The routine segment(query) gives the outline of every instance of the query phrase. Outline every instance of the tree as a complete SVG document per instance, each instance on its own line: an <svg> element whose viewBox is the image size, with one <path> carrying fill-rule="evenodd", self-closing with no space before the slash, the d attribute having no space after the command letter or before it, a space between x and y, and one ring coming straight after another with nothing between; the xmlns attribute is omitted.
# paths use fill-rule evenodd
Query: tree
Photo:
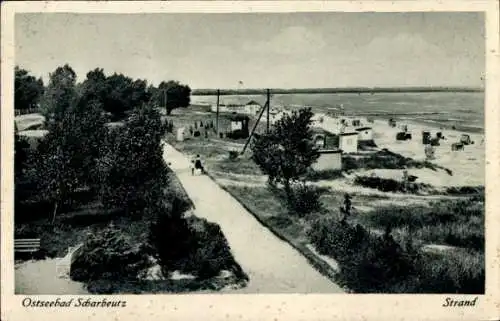
<svg viewBox="0 0 500 321"><path fill-rule="evenodd" d="M29 145L25 138L22 138L18 133L18 129L16 123L15 125L14 158L14 164L15 174L16 180L22 176L24 168L26 167L26 163L28 159L28 154L27 150L29 149Z"/></svg>
<svg viewBox="0 0 500 321"><path fill-rule="evenodd" d="M177 108L184 108L189 106L190 102L190 98L191 90L189 86L183 85L176 81L170 81L166 82L161 82L158 87L158 90L156 90L154 99L158 106L166 107L167 113L170 116L171 111Z"/></svg>
<svg viewBox="0 0 500 321"><path fill-rule="evenodd" d="M54 223L59 206L70 204L75 191L79 188L93 188L97 187L97 167L101 152L100 147L104 139L105 132L104 121L101 104L95 100L89 101L76 97L75 82L76 76L68 65L57 69L52 73L47 94L46 116L50 117L47 128L49 133L41 140L38 148L33 158L33 171L42 196L54 203L54 208L52 220Z"/></svg>
<svg viewBox="0 0 500 321"><path fill-rule="evenodd" d="M270 183L280 182L284 184L286 193L290 196L290 185L292 181L297 180L306 173L308 169L317 159L319 155L312 139L311 120L313 114L310 108L305 108L294 112L289 115L285 115L271 128L269 133L256 137L253 141L251 147L253 153L252 158L264 173L268 175Z"/></svg>
<svg viewBox="0 0 500 321"><path fill-rule="evenodd" d="M103 105L105 104L107 96L109 95L110 89L107 82L107 78L102 68L97 68L88 72L85 80L82 84L82 93L81 93L83 101L90 101L94 100L99 102Z"/></svg>
<svg viewBox="0 0 500 321"><path fill-rule="evenodd" d="M134 109L134 108L142 106L142 104L150 102L151 94L148 89L146 80L134 80L121 74L116 74L116 73L105 79L105 86L101 87L106 89L101 92L104 109L118 117L123 117L125 113ZM95 78L92 78L89 82L98 83L102 81L102 77L100 75L97 82ZM103 71L102 70L98 70L91 76L96 76Z"/></svg>
<svg viewBox="0 0 500 321"><path fill-rule="evenodd" d="M43 104L43 113L47 120L51 121L60 122L67 110L76 103L77 99L76 84L76 72L67 64L62 67L58 67L54 72L50 73L50 80L44 95Z"/></svg>
<svg viewBox="0 0 500 321"><path fill-rule="evenodd" d="M33 76L29 75L29 72L16 66L15 69L15 103L14 105L15 109L28 109L37 107L38 103L39 103L44 91L44 86L42 78L37 79Z"/></svg>
<svg viewBox="0 0 500 321"><path fill-rule="evenodd" d="M106 145L108 150L102 162L102 191L101 196L103 203L107 206L123 206L128 213L134 216L144 211L155 212L163 207L164 195L164 189L168 184L167 168L163 160L163 152L161 140L165 132L165 126L162 122L158 111L151 105L145 105L134 110L125 127L109 133Z"/></svg>

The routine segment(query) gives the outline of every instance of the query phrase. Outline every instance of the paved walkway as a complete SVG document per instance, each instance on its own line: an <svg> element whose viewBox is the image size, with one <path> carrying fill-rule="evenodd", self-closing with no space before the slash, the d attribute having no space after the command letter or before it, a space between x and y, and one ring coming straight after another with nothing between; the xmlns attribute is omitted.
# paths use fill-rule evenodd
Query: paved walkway
<svg viewBox="0 0 500 321"><path fill-rule="evenodd" d="M230 293L343 293L342 289L312 267L304 257L290 245L278 238L263 226L228 193L223 190L207 176L191 176L190 160L183 154L175 150L172 146L165 144L164 153L165 160L176 174L188 194L195 204L197 216L205 218L210 221L219 224L230 246L236 260L248 275L250 280L246 288L235 290L226 290Z"/></svg>
<svg viewBox="0 0 500 321"><path fill-rule="evenodd" d="M89 293L86 289L83 283L77 282L67 279L59 278L56 269L57 259L45 259L47 260L27 261L16 265L15 272L15 294L36 295L80 295Z"/></svg>

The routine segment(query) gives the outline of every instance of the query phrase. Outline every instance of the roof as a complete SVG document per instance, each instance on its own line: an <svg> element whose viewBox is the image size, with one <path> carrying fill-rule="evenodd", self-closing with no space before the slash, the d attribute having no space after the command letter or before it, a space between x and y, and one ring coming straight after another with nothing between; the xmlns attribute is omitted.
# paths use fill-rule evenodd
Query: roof
<svg viewBox="0 0 500 321"><path fill-rule="evenodd" d="M356 128L356 131L370 130L373 128L369 127L359 127L361 128Z"/></svg>
<svg viewBox="0 0 500 321"><path fill-rule="evenodd" d="M356 132L347 132L345 133L341 133L338 135L343 136L358 135L358 133Z"/></svg>
<svg viewBox="0 0 500 321"><path fill-rule="evenodd" d="M246 105L259 105L260 107L260 104L254 100L249 101Z"/></svg>
<svg viewBox="0 0 500 321"><path fill-rule="evenodd" d="M248 120L251 118L247 115L245 115L233 113L228 118L232 121L237 121Z"/></svg>
<svg viewBox="0 0 500 321"><path fill-rule="evenodd" d="M342 150L340 149L321 149L317 151L319 152L317 153L324 154L329 154L338 153L342 153Z"/></svg>

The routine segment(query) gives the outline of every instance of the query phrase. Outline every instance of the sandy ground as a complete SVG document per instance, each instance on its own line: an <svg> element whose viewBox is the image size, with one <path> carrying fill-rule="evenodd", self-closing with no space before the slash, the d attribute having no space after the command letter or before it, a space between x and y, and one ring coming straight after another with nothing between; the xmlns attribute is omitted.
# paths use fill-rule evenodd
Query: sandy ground
<svg viewBox="0 0 500 321"><path fill-rule="evenodd" d="M56 259L45 259L47 260L28 261L15 265L15 293L18 294L35 295L39 294L54 295L67 295L90 294L85 288L83 283L77 282L67 279L58 278L56 270Z"/></svg>
<svg viewBox="0 0 500 321"><path fill-rule="evenodd" d="M181 183L195 204L197 216L219 224L230 246L236 260L249 277L249 281L247 287L235 290L229 289L222 292L237 293L343 293L342 289L314 269L302 255L287 243L282 241L263 226L232 197L207 176L191 176L189 158L165 143L164 156L166 163L170 162L172 170L176 173Z"/></svg>
<svg viewBox="0 0 500 321"><path fill-rule="evenodd" d="M413 140L405 141L397 141L395 139L397 132L401 131L398 127L394 128L388 126L387 121L381 120L375 120L374 123L370 124L374 132L374 139L379 148L386 148L389 150L417 160L425 160L424 146L422 143L422 131L429 131L434 138L437 132L441 132L447 140L442 140L439 146L435 146L435 158L431 162L449 169L453 172L452 176L441 170L435 171L428 169L410 169L408 174L420 177L417 181L438 186L476 186L485 184L485 173L484 169L485 159L485 145L483 141L484 135L475 133L469 133L452 130L441 129L416 123L408 122L400 122L397 126L405 124L408 125L408 130L412 135ZM451 151L451 144L458 142L462 134L468 134L475 144L464 146L464 151ZM392 177L396 176L401 177L401 171L375 170L377 176L384 177ZM328 124L332 122L327 115L320 115L325 119L321 126L326 130L332 129Z"/></svg>

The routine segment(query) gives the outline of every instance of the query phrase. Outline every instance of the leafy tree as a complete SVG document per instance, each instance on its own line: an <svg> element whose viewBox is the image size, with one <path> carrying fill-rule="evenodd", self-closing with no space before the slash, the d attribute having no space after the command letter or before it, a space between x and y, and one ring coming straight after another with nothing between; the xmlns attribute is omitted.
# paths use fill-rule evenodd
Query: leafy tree
<svg viewBox="0 0 500 321"><path fill-rule="evenodd" d="M41 78L37 79L33 76L29 75L29 72L16 66L15 69L15 84L14 82L15 90L15 109L24 109L35 108L39 103L44 91L44 86L43 82Z"/></svg>
<svg viewBox="0 0 500 321"><path fill-rule="evenodd" d="M42 196L54 203L53 221L54 223L59 206L70 205L75 191L79 188L94 188L98 186L97 176L97 167L101 152L101 146L104 140L105 130L101 104L95 100L89 101L77 100L74 83L74 73L68 65L57 69L51 76L47 99L50 103L47 110L53 111L47 114L51 116L47 127L48 133L41 141L35 154L32 158L33 162L32 173L39 187Z"/></svg>
<svg viewBox="0 0 500 321"><path fill-rule="evenodd" d="M252 142L251 148L253 153L252 157L261 170L268 175L270 183L280 182L284 184L286 192L290 195L290 186L291 182L297 180L306 173L308 169L317 159L319 155L312 139L311 122L313 114L310 108L305 108L285 116L277 121L275 125L271 127L269 133L256 137Z"/></svg>
<svg viewBox="0 0 500 321"><path fill-rule="evenodd" d="M151 95L147 89L147 82L144 80L134 80L121 74L117 74L115 73L106 79L104 106L105 110L119 117L123 117L127 111L130 111L139 106L150 101Z"/></svg>
<svg viewBox="0 0 500 321"><path fill-rule="evenodd" d="M27 149L28 151L29 146L28 142L22 137L18 133L17 125L15 123L15 130L14 153L14 163L15 175L16 179L22 175L23 171L26 166L26 163L28 159L28 154Z"/></svg>
<svg viewBox="0 0 500 321"><path fill-rule="evenodd" d="M97 68L88 72L85 80L82 84L82 90L81 94L83 100L88 101L96 100L97 101L104 105L107 97L109 95L110 89L107 82L107 78L104 73L103 69Z"/></svg>
<svg viewBox="0 0 500 321"><path fill-rule="evenodd" d="M77 99L76 84L76 72L67 64L62 67L58 67L54 72L50 73L50 80L44 95L43 102L43 113L47 120L57 122L61 121L65 112L76 103Z"/></svg>
<svg viewBox="0 0 500 321"><path fill-rule="evenodd" d="M146 105L141 108L136 108L124 128L120 128L110 133L107 139L107 152L102 162L102 201L107 206L122 206L132 215L145 211L154 212L163 207L163 190L168 184L167 168L163 160L163 153L161 140L165 132L165 126L162 122L158 111L151 105Z"/></svg>
<svg viewBox="0 0 500 321"><path fill-rule="evenodd" d="M158 106L166 107L167 113L170 116L171 111L177 108L184 108L189 106L190 102L190 98L191 90L189 86L183 85L176 81L169 81L167 82L161 82L159 85L157 90L155 90L155 95L154 100Z"/></svg>

